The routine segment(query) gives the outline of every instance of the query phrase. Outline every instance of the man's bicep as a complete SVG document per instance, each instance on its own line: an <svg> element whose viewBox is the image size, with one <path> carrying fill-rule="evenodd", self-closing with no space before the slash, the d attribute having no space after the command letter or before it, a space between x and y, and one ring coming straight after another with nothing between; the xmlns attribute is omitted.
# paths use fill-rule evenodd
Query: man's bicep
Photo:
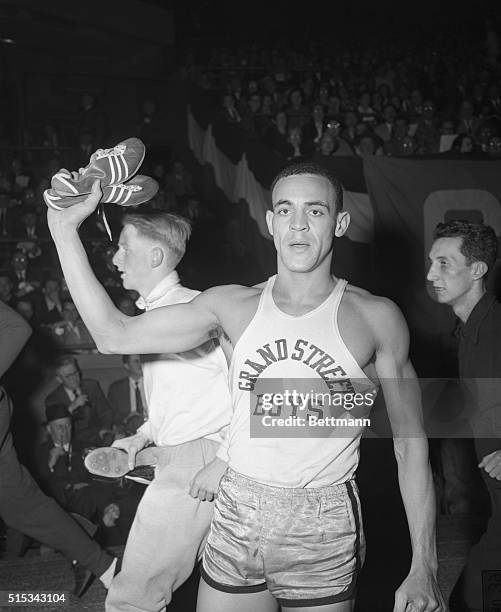
<svg viewBox="0 0 501 612"><path fill-rule="evenodd" d="M406 322L398 308L394 307L389 311L386 324L378 329L380 333L375 364L377 373L381 384L394 437L403 436L413 437L422 435L422 416L420 387L415 371L409 358L409 334Z"/></svg>
<svg viewBox="0 0 501 612"><path fill-rule="evenodd" d="M167 306L149 311L135 317L129 317L122 319L122 331L111 346L104 347L106 352L129 354L140 354L173 353L182 352L197 347L211 337L212 330L218 326L218 322L214 314L202 303L193 300L192 302Z"/></svg>

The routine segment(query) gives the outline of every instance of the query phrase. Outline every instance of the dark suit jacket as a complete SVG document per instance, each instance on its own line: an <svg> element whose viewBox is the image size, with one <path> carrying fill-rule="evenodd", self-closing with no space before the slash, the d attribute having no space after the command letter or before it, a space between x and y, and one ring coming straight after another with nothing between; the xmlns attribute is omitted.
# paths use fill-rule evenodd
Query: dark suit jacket
<svg viewBox="0 0 501 612"><path fill-rule="evenodd" d="M100 385L96 380L86 379L82 379L80 387L83 394L88 396L88 402L74 412L72 416L73 428L73 437L75 441L86 444L99 444L99 429L107 429L111 427L112 415L110 407L102 390ZM62 384L61 383L52 393L48 395L45 401L46 405L61 404L69 406L71 402Z"/></svg>
<svg viewBox="0 0 501 612"><path fill-rule="evenodd" d="M112 413L112 424L117 425L122 424L124 420L131 412L131 407L129 387L129 378L125 377L114 382L110 385L108 392L108 401L111 407Z"/></svg>

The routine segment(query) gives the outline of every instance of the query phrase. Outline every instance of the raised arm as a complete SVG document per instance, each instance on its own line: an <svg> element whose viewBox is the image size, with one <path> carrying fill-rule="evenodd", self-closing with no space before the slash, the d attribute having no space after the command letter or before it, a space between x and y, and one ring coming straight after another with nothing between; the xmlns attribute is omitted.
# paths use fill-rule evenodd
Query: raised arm
<svg viewBox="0 0 501 612"><path fill-rule="evenodd" d="M219 325L216 315L211 310L211 297L214 291L199 296L190 303L170 306L153 310L136 317L127 317L116 308L103 287L95 277L78 234L78 226L97 208L101 195L99 182L95 181L92 192L85 201L59 211L48 209L48 224L55 243L63 272L71 295L84 322L91 334L99 350L104 353L140 354L184 351L198 346L210 337Z"/></svg>
<svg viewBox="0 0 501 612"><path fill-rule="evenodd" d="M0 300L0 379L10 367L31 335L31 328L21 316Z"/></svg>
<svg viewBox="0 0 501 612"><path fill-rule="evenodd" d="M394 612L404 612L408 603L422 612L445 610L445 605L437 583L437 562L435 532L435 516L436 512L434 488L428 454L428 444L423 425L420 389L414 370L408 356L409 336L407 325L401 313L393 303L382 300L372 321L377 341L376 369L382 385L394 439L394 447L398 468L399 485L408 521L412 548L412 562L409 574L396 593Z"/></svg>

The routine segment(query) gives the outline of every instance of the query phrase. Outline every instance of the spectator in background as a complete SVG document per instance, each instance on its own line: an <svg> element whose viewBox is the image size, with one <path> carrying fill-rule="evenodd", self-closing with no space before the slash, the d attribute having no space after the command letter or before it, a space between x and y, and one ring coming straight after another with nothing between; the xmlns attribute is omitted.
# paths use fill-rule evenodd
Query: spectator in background
<svg viewBox="0 0 501 612"><path fill-rule="evenodd" d="M301 89L297 88L293 88L289 94L289 103L286 109L289 129L292 128L302 128L308 122L310 114L309 109L303 103L303 95Z"/></svg>
<svg viewBox="0 0 501 612"><path fill-rule="evenodd" d="M361 135L355 148L356 154L361 157L364 157L382 154L382 148L381 143L375 134L369 133Z"/></svg>
<svg viewBox="0 0 501 612"><path fill-rule="evenodd" d="M127 376L116 381L111 384L108 391L108 401L111 407L112 413L112 421L113 427L116 432L128 435L133 435L137 431L130 431L131 416L140 416L140 426L147 419L147 406L144 388L142 365L140 355L123 355L122 360Z"/></svg>
<svg viewBox="0 0 501 612"><path fill-rule="evenodd" d="M457 135L466 134L470 136L474 136L481 124L481 121L479 117L474 116L474 110L473 103L469 100L464 100L461 104L458 114L458 121L456 125L456 131Z"/></svg>
<svg viewBox="0 0 501 612"><path fill-rule="evenodd" d="M34 303L36 319L38 325L50 325L59 322L63 320L63 311L61 290L59 281L49 276L44 282L40 293Z"/></svg>
<svg viewBox="0 0 501 612"><path fill-rule="evenodd" d="M398 117L395 121L394 128L391 139L388 141L383 143L383 153L388 156L393 156L397 157L406 155L404 144L409 135L409 125L407 119L404 117Z"/></svg>
<svg viewBox="0 0 501 612"><path fill-rule="evenodd" d="M288 150L288 145L287 141L288 137L288 121L286 112L280 109L276 114L273 122L264 137L264 141L270 148L274 152L282 158L286 158Z"/></svg>
<svg viewBox="0 0 501 612"><path fill-rule="evenodd" d="M383 114L383 122L377 125L374 129L374 133L385 143L391 140L393 133L395 129L395 121L397 117L397 113L395 107L389 104L384 107Z"/></svg>
<svg viewBox="0 0 501 612"><path fill-rule="evenodd" d="M291 160L294 158L302 157L306 152L306 148L303 142L302 129L299 127L289 127L287 141L288 145L286 151L286 159Z"/></svg>
<svg viewBox="0 0 501 612"><path fill-rule="evenodd" d="M100 446L105 435L110 431L112 418L111 409L98 382L91 379L83 379L76 359L72 356L66 355L61 358L56 369L56 378L60 384L53 392L48 395L45 401L46 408L55 404L61 404L66 407L71 415L74 439L84 446Z"/></svg>
<svg viewBox="0 0 501 612"><path fill-rule="evenodd" d="M16 303L15 308L18 313L33 327L34 323L34 310L33 303L28 299L19 299Z"/></svg>
<svg viewBox="0 0 501 612"><path fill-rule="evenodd" d="M474 142L470 134L464 133L457 136L454 140L451 149L452 152L457 153L464 155L472 156L475 151L475 147Z"/></svg>
<svg viewBox="0 0 501 612"><path fill-rule="evenodd" d="M76 307L71 299L65 299L62 304L63 313L63 320L52 325L51 328L57 342L63 347L84 348L94 348L95 344L91 336L81 318Z"/></svg>
<svg viewBox="0 0 501 612"><path fill-rule="evenodd" d="M10 275L14 284L13 291L16 298L24 297L29 294L33 294L40 286L40 272L30 266L28 257L22 250L16 250L13 254L11 260L11 268Z"/></svg>
<svg viewBox="0 0 501 612"><path fill-rule="evenodd" d="M0 272L0 301L9 306L14 307L15 305L15 297L13 292L14 288L14 284L9 274Z"/></svg>
<svg viewBox="0 0 501 612"><path fill-rule="evenodd" d="M369 92L365 92L360 96L357 108L357 112L359 117L361 121L368 124L372 126L376 125L378 118L376 110L371 106L371 96Z"/></svg>
<svg viewBox="0 0 501 612"><path fill-rule="evenodd" d="M65 511L77 513L95 523L100 522L108 504L113 503L113 495L111 487L99 487L93 484L83 462L83 455L86 448L72 436L72 418L65 405L61 404L53 404L46 407L46 429L49 437L47 441L38 444L35 450L34 475L37 482L44 493L56 500Z"/></svg>
<svg viewBox="0 0 501 612"><path fill-rule="evenodd" d="M314 103L310 118L303 128L303 139L307 150L311 152L318 148L323 135L327 128L328 123L323 106L318 103Z"/></svg>
<svg viewBox="0 0 501 612"><path fill-rule="evenodd" d="M435 154L439 152L440 132L438 128L437 121L435 114L436 108L434 102L428 99L424 101L422 115L417 124L415 136L419 149L419 153L424 154Z"/></svg>
<svg viewBox="0 0 501 612"><path fill-rule="evenodd" d="M230 123L240 123L242 119L236 107L236 103L234 95L227 93L222 96L221 112L223 119Z"/></svg>
<svg viewBox="0 0 501 612"><path fill-rule="evenodd" d="M78 135L87 134L91 135L93 143L99 148L105 148L106 128L107 121L105 114L96 102L95 97L89 93L85 93L82 97L77 124ZM89 155L84 166L88 163Z"/></svg>
<svg viewBox="0 0 501 612"><path fill-rule="evenodd" d="M357 139L357 135L356 128L358 121L358 114L354 111L347 111L344 116L344 126L341 132L341 136L349 145L353 147Z"/></svg>

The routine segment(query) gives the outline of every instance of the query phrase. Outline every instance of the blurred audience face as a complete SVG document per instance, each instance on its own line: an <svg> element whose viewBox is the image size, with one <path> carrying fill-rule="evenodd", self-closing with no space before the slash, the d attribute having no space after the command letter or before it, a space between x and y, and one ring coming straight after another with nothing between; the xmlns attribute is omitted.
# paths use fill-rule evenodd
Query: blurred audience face
<svg viewBox="0 0 501 612"><path fill-rule="evenodd" d="M333 136L328 132L323 134L320 144L320 151L322 155L326 156L330 156L334 152L335 146L335 142Z"/></svg>
<svg viewBox="0 0 501 612"><path fill-rule="evenodd" d="M54 444L62 446L70 444L71 440L71 417L63 417L50 421L47 425L47 430Z"/></svg>
<svg viewBox="0 0 501 612"><path fill-rule="evenodd" d="M406 118L401 117L396 119L395 124L394 136L397 138L403 138L408 135L409 126L408 122Z"/></svg>
<svg viewBox="0 0 501 612"><path fill-rule="evenodd" d="M128 374L132 379L137 380L143 376L141 359L140 355L129 355L124 363L124 367Z"/></svg>
<svg viewBox="0 0 501 612"><path fill-rule="evenodd" d="M299 90L295 90L291 92L290 97L290 102L291 106L295 109L299 109L301 107L302 103L302 95L300 91Z"/></svg>
<svg viewBox="0 0 501 612"><path fill-rule="evenodd" d="M501 156L501 137L497 136L493 136L489 141L487 151L490 156L496 158L500 158Z"/></svg>
<svg viewBox="0 0 501 612"><path fill-rule="evenodd" d="M8 302L12 298L12 294L13 284L10 278L6 275L0 275L0 300L4 302Z"/></svg>
<svg viewBox="0 0 501 612"><path fill-rule="evenodd" d="M406 156L410 156L414 155L417 147L417 145L413 137L412 137L408 135L402 139L402 150L404 155Z"/></svg>
<svg viewBox="0 0 501 612"><path fill-rule="evenodd" d="M69 301L65 301L63 305L63 319L69 323L76 324L79 319L79 314L77 309L74 303Z"/></svg>
<svg viewBox="0 0 501 612"><path fill-rule="evenodd" d="M294 127L289 129L288 136L288 140L292 146L300 146L302 142L302 133L301 129L297 127Z"/></svg>
<svg viewBox="0 0 501 612"><path fill-rule="evenodd" d="M356 147L358 154L363 157L367 156L371 156L375 155L376 151L376 144L374 140L370 135L366 135L361 138L359 142L358 147Z"/></svg>
<svg viewBox="0 0 501 612"><path fill-rule="evenodd" d="M54 279L48 279L45 283L43 287L42 291L47 298L53 301L60 301L61 298L60 293L59 282Z"/></svg>
<svg viewBox="0 0 501 612"><path fill-rule="evenodd" d="M287 128L287 120L288 122L287 114L283 111L278 111L275 117L275 122L277 129L281 131L281 132L285 132Z"/></svg>
<svg viewBox="0 0 501 612"><path fill-rule="evenodd" d="M394 123L394 122L396 118L396 112L395 108L391 105L387 105L384 109L383 113L384 121L387 123Z"/></svg>
<svg viewBox="0 0 501 612"><path fill-rule="evenodd" d="M315 104L312 110L312 114L314 122L322 122L324 118L325 115L323 106L320 104Z"/></svg>
<svg viewBox="0 0 501 612"><path fill-rule="evenodd" d="M430 100L426 100L423 105L423 117L427 120L431 120L433 117L435 113L435 107L434 103Z"/></svg>
<svg viewBox="0 0 501 612"><path fill-rule="evenodd" d="M71 390L75 390L79 388L81 380L81 376L76 360L61 365L56 369L57 379L67 388Z"/></svg>
<svg viewBox="0 0 501 612"><path fill-rule="evenodd" d="M261 106L261 99L259 94L254 94L250 97L248 105L249 109L252 114L256 114L260 112Z"/></svg>
<svg viewBox="0 0 501 612"><path fill-rule="evenodd" d="M17 273L26 269L28 265L28 260L26 256L21 251L17 251L13 254L11 262L13 268Z"/></svg>
<svg viewBox="0 0 501 612"><path fill-rule="evenodd" d="M449 120L444 120L442 123L441 129L440 130L441 134L446 135L452 135L455 133L455 129L454 122L453 122Z"/></svg>
<svg viewBox="0 0 501 612"><path fill-rule="evenodd" d="M28 300L19 300L16 305L16 310L27 322L31 321L34 315L34 311L32 303Z"/></svg>

